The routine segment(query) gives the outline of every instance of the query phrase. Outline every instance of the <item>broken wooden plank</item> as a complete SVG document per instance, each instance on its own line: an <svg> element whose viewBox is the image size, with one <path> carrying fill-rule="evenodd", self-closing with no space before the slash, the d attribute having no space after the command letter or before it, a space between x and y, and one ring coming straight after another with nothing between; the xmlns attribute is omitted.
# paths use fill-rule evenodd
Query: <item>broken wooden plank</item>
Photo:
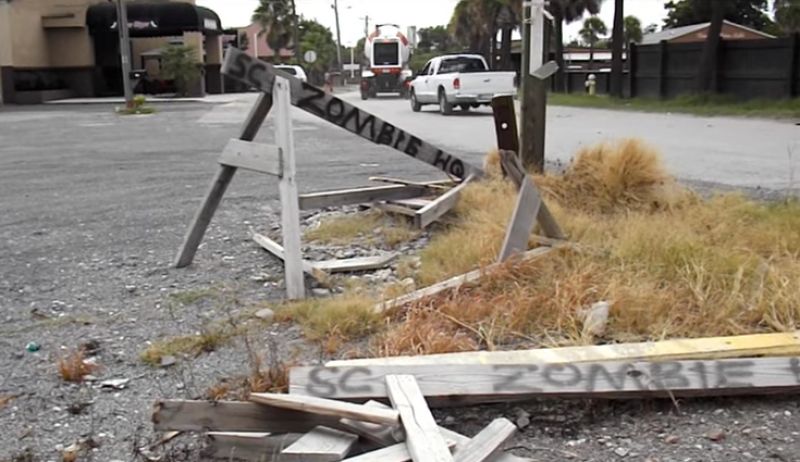
<svg viewBox="0 0 800 462"><path fill-rule="evenodd" d="M475 177L471 176L466 178L463 182L432 201L427 205L415 213L415 224L419 229L423 229L436 221L445 214L454 208L458 201L461 192Z"/></svg>
<svg viewBox="0 0 800 462"><path fill-rule="evenodd" d="M268 393L254 393L249 396L251 401L261 404L326 416L345 417L366 422L388 425L399 425L398 411L373 408L351 403L309 396L302 396Z"/></svg>
<svg viewBox="0 0 800 462"><path fill-rule="evenodd" d="M389 446L399 442L404 441L405 438L401 428L396 426L390 426L365 422L346 418L342 418L339 422L341 427L346 431L358 435L367 440L383 446ZM384 404L377 401L370 400L363 405L369 407L383 409L392 409Z"/></svg>
<svg viewBox="0 0 800 462"><path fill-rule="evenodd" d="M471 439L468 443L457 449L455 456L455 462L483 462L489 460L495 460L496 456L501 452L502 446L513 436L516 431L517 427L507 419L503 418L498 418L492 422L477 435Z"/></svg>
<svg viewBox="0 0 800 462"><path fill-rule="evenodd" d="M453 458L447 444L441 434L414 376L410 375L386 375L385 380L385 390L394 407L400 414L401 422L405 431L408 450L414 462L452 462Z"/></svg>
<svg viewBox="0 0 800 462"><path fill-rule="evenodd" d="M412 460L407 443L404 442L385 447L380 449L362 454L346 459L349 462L408 462ZM454 447L456 443L452 440L444 440L449 450Z"/></svg>
<svg viewBox="0 0 800 462"><path fill-rule="evenodd" d="M377 312L381 312L416 302L425 298L434 296L447 290L455 289L465 284L469 284L478 280L484 275L495 270L501 266L496 263L482 269L477 269L465 274L454 277L428 287L420 289L400 297L380 303L373 308ZM520 257L522 261L529 261L540 257L553 251L554 247L539 247L523 253Z"/></svg>
<svg viewBox="0 0 800 462"><path fill-rule="evenodd" d="M448 190L457 183L451 179L428 181L413 181L389 177L376 176L374 177L369 177L369 181L388 183L409 186L419 186L435 190Z"/></svg>
<svg viewBox="0 0 800 462"><path fill-rule="evenodd" d="M180 431L255 432L290 433L304 433L320 425L337 427L339 418L320 415L245 402L167 400L156 402L152 419L155 431Z"/></svg>
<svg viewBox="0 0 800 462"><path fill-rule="evenodd" d="M493 352L484 351L415 356L408 356L331 361L325 364L330 367L343 366L370 366L458 364L462 365L479 364L494 365L517 364L560 364L611 361L663 361L704 359L708 360L764 356L800 356L800 331L786 333L776 333L692 339L674 339L655 342L649 342L569 347Z"/></svg>
<svg viewBox="0 0 800 462"><path fill-rule="evenodd" d="M503 262L515 255L528 250L528 245L530 237L536 223L536 218L542 203L540 196L535 186L529 178L527 177L519 191L515 207L507 229L503 244L499 253L497 262Z"/></svg>
<svg viewBox="0 0 800 462"><path fill-rule="evenodd" d="M418 197L430 193L425 187L413 185L411 186L401 185L390 185L386 186L377 186L328 191L299 195L299 201L301 210L306 210L319 209L327 207L336 207L346 205L368 203L379 201L383 201Z"/></svg>
<svg viewBox="0 0 800 462"><path fill-rule="evenodd" d="M452 440L456 441L456 446L454 450L454 455L458 456L461 448L463 448L470 443L471 438L450 430L443 427L439 427L439 431L446 440ZM533 460L506 453L499 453L492 462L533 462Z"/></svg>
<svg viewBox="0 0 800 462"><path fill-rule="evenodd" d="M483 170L470 164L371 114L331 94L276 69L273 65L252 57L238 49L232 47L228 49L222 69L222 73L266 93L271 93L276 75L286 78L292 83L292 103L299 108L372 142L398 150L411 157L417 159L437 168L449 175L464 179L472 175L479 177L483 176Z"/></svg>
<svg viewBox="0 0 800 462"><path fill-rule="evenodd" d="M174 266L179 269L191 264L210 222L237 170L235 167L221 166L213 180L210 187L185 236L180 249L175 259ZM240 133L239 140L250 141L254 139L272 107L272 96L265 93L258 96L258 100L249 114Z"/></svg>
<svg viewBox="0 0 800 462"><path fill-rule="evenodd" d="M390 213L394 213L411 217L416 217L418 211L415 209L395 204L382 202L377 202L372 204L372 207L382 211Z"/></svg>
<svg viewBox="0 0 800 462"><path fill-rule="evenodd" d="M358 439L356 435L321 426L304 435L291 445L282 451L279 458L280 462L337 462L345 458L355 444Z"/></svg>
<svg viewBox="0 0 800 462"><path fill-rule="evenodd" d="M619 362L567 364L480 365L370 366L319 368L294 368L290 373L290 393L351 400L384 399L390 394L381 379L394 374L413 375L426 398L434 404L454 404L494 402L545 397L552 398L587 398L600 399L756 395L779 393L790 393L800 391L800 358L775 358L735 359L712 361Z"/></svg>
<svg viewBox="0 0 800 462"><path fill-rule="evenodd" d="M514 96L497 96L492 99L491 105L493 112L498 149L510 151L515 153L519 153L519 143L518 126L516 116Z"/></svg>
<svg viewBox="0 0 800 462"><path fill-rule="evenodd" d="M399 254L393 253L376 256L351 258L349 259L338 259L315 262L308 262L317 269L323 271L330 273L366 271L384 268L390 264Z"/></svg>
<svg viewBox="0 0 800 462"><path fill-rule="evenodd" d="M401 200L392 200L391 203L397 205L403 206L414 209L420 209L425 207L432 203L432 199L416 198Z"/></svg>
<svg viewBox="0 0 800 462"><path fill-rule="evenodd" d="M252 237L255 242L263 248L281 260L284 260L285 256L283 246L266 236L255 232ZM323 280L327 277L321 270L317 268L310 262L303 259L301 264L303 271L318 280Z"/></svg>
<svg viewBox="0 0 800 462"><path fill-rule="evenodd" d="M262 462L266 460L270 460L284 449L290 446L303 435L293 433L276 435L268 433L211 432L206 435L208 443L203 455L210 458L228 461L243 461Z"/></svg>
<svg viewBox="0 0 800 462"><path fill-rule="evenodd" d="M221 156L218 161L221 164L276 176L280 176L282 171L281 149L276 146L244 141L237 139L231 139L225 147Z"/></svg>

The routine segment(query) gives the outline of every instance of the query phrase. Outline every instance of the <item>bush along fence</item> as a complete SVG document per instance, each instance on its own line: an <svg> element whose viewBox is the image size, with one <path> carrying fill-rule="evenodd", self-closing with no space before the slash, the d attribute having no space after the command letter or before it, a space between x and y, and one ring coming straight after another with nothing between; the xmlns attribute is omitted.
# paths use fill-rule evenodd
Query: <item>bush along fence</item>
<svg viewBox="0 0 800 462"><path fill-rule="evenodd" d="M721 40L717 53L713 83L714 93L737 100L758 99L786 99L798 97L800 86L800 63L798 57L800 34L785 38L757 40ZM700 64L704 42L671 44L663 41L657 45L630 45L624 85L626 97L638 97L667 99L695 92L697 74ZM584 83L591 72L597 76L597 93L607 94L610 86L610 75L607 71L567 71L565 84L567 93L585 93Z"/></svg>

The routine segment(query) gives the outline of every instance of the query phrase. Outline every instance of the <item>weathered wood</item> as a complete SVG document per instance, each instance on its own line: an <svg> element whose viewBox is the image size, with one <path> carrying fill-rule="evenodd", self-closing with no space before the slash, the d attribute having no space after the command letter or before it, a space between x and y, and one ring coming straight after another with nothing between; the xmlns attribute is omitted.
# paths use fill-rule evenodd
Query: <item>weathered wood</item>
<svg viewBox="0 0 800 462"><path fill-rule="evenodd" d="M458 456L461 448L463 448L470 443L471 439L468 437L447 429L443 427L439 427L439 431L446 440L452 440L456 442L456 447L453 455ZM504 453L496 455L496 456L493 462L533 462L533 460L516 456L512 454Z"/></svg>
<svg viewBox="0 0 800 462"><path fill-rule="evenodd" d="M236 433L212 432L207 434L207 446L204 452L205 457L227 461L243 461L262 462L273 459L284 449L299 439L302 435L293 433L276 435L265 433Z"/></svg>
<svg viewBox="0 0 800 462"><path fill-rule="evenodd" d="M496 270L500 265L496 263L483 268L474 270L462 275L456 276L428 287L420 289L400 297L377 304L373 309L377 312L381 312L416 302L425 298L431 297L448 290L453 290L465 284L469 284L478 280L484 275ZM522 261L529 261L550 253L555 249L552 247L539 247L523 253L520 257Z"/></svg>
<svg viewBox="0 0 800 462"><path fill-rule="evenodd" d="M285 254L284 258L285 280L288 299L293 300L301 299L306 297L301 246L301 236L298 194L298 187L296 181L296 171L291 112L291 88L288 80L282 77L275 77L273 96L275 101L277 114L275 120L276 142L282 153L282 172L279 184L279 192L281 204L282 231L283 245Z"/></svg>
<svg viewBox="0 0 800 462"><path fill-rule="evenodd" d="M281 150L276 146L245 141L237 139L231 139L225 147L221 156L218 161L221 164L276 176L280 176L282 171L281 164Z"/></svg>
<svg viewBox="0 0 800 462"><path fill-rule="evenodd" d="M381 399L391 394L380 380L386 376L401 374L414 376L424 396L433 404L458 404L503 401L544 397L553 398L585 398L602 399L753 395L800 392L800 358L786 358L766 358L707 361L623 362L565 364L486 365L368 366L324 368L296 368L291 371L290 390L292 394L352 400Z"/></svg>
<svg viewBox="0 0 800 462"><path fill-rule="evenodd" d="M529 178L521 162L513 152L507 151L500 151L501 161L501 165L505 174L516 184L518 188L521 188L525 178ZM561 240L566 238L546 204L542 201L537 216L537 220L544 235L549 238ZM533 182L534 187L536 182Z"/></svg>
<svg viewBox="0 0 800 462"><path fill-rule="evenodd" d="M309 210L355 204L369 203L377 201L383 201L418 197L430 193L428 189L422 186L413 185L409 186L401 185L389 185L387 186L378 186L319 192L315 193L300 195L299 198L301 210Z"/></svg>
<svg viewBox="0 0 800 462"><path fill-rule="evenodd" d="M693 339L675 339L656 342L649 342L507 351L488 351L393 357L333 361L326 363L328 367L354 366L435 365L439 364L470 365L478 364L493 365L526 364L562 364L609 361L664 361L706 359L722 359L765 356L800 356L800 330L792 333L778 333Z"/></svg>
<svg viewBox="0 0 800 462"><path fill-rule="evenodd" d="M203 202L187 232L175 260L174 266L179 269L191 264L211 220L222 198L236 171L236 167L222 166L214 178ZM266 118L272 106L272 96L268 94L261 94L257 102L249 114L238 139L245 141L252 141Z"/></svg>
<svg viewBox="0 0 800 462"><path fill-rule="evenodd" d="M389 446L399 442L404 441L405 437L400 427L383 425L371 423L345 418L339 421L341 428L351 433L358 435L367 440L383 446ZM392 409L382 403L373 400L364 403L364 406L373 408L386 409Z"/></svg>
<svg viewBox="0 0 800 462"><path fill-rule="evenodd" d="M504 242L499 253L498 262L503 262L514 255L528 250L528 243L536 221L542 202L537 190L530 179L527 177L519 191L515 207L505 235Z"/></svg>
<svg viewBox="0 0 800 462"><path fill-rule="evenodd" d="M456 184L452 179L428 181L414 181L389 177L377 176L375 177L369 177L370 182L371 181L387 183L410 186L419 186L435 190L447 190Z"/></svg>
<svg viewBox="0 0 800 462"><path fill-rule="evenodd" d="M304 433L320 425L338 427L339 418L291 410L245 402L165 400L157 402L152 417L155 431L180 431L255 432L290 433Z"/></svg>
<svg viewBox="0 0 800 462"><path fill-rule="evenodd" d="M304 435L291 445L282 451L279 458L280 462L337 462L345 458L359 438L355 435L326 427L317 427L310 432Z"/></svg>
<svg viewBox="0 0 800 462"><path fill-rule="evenodd" d="M309 396L295 396L282 394L264 393L253 393L250 397L251 401L261 404L326 416L334 416L338 418L346 417L351 419L386 425L398 425L400 416L397 411L373 408L351 403Z"/></svg>
<svg viewBox="0 0 800 462"><path fill-rule="evenodd" d="M372 207L385 212L408 216L411 217L416 217L418 211L415 209L395 204L382 202L377 202L372 204Z"/></svg>
<svg viewBox="0 0 800 462"><path fill-rule="evenodd" d="M365 271L378 269L386 267L396 258L398 254L393 253L376 256L351 258L349 259L338 259L316 262L310 262L316 269L330 273L351 272Z"/></svg>
<svg viewBox="0 0 800 462"><path fill-rule="evenodd" d="M456 450L455 457L455 462L483 462L489 460L494 460L501 450L503 445L513 436L517 428L513 423L504 418L498 418L493 421L468 443Z"/></svg>
<svg viewBox="0 0 800 462"><path fill-rule="evenodd" d="M407 443L399 443L346 459L346 461L353 462L407 462L412 460ZM451 440L445 440L448 449L455 447L455 442Z"/></svg>
<svg viewBox="0 0 800 462"><path fill-rule="evenodd" d="M519 136L517 128L517 124L514 97L512 96L499 96L492 99L492 105L494 119L497 142L499 150L505 150L517 153L519 152Z"/></svg>
<svg viewBox="0 0 800 462"><path fill-rule="evenodd" d="M411 198L413 199L397 200L392 200L391 203L407 207L414 209L421 209L431 204L433 199L417 198Z"/></svg>
<svg viewBox="0 0 800 462"><path fill-rule="evenodd" d="M274 68L271 64L254 58L235 48L229 48L222 69L222 73L266 93L271 93L276 75L288 79L292 87L292 104L304 110L357 135L376 143L396 149L409 156L427 163L453 176L464 179L472 175L479 177L484 175L482 170L426 142L335 96Z"/></svg>
<svg viewBox="0 0 800 462"><path fill-rule="evenodd" d="M415 219L415 224L418 228L423 229L436 221L445 214L454 208L458 201L461 192L475 177L469 176L463 182L432 201L427 205L416 212Z"/></svg>
<svg viewBox="0 0 800 462"><path fill-rule="evenodd" d="M285 254L283 246L268 237L258 233L254 233L252 237L255 242L265 250L269 252L281 260L285 261ZM304 259L302 262L302 267L304 272L317 278L324 276L319 273L321 270L317 269L314 265Z"/></svg>
<svg viewBox="0 0 800 462"><path fill-rule="evenodd" d="M414 376L408 375L386 375L385 380L385 390L394 407L400 413L402 425L405 431L408 450L414 462L443 462L454 461L449 449L441 434Z"/></svg>

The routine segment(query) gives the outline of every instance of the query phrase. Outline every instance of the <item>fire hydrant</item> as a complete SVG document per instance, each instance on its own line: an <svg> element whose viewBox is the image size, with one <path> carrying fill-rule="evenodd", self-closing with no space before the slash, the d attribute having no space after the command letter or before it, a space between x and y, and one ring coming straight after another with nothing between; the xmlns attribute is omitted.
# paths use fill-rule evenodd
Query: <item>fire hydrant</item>
<svg viewBox="0 0 800 462"><path fill-rule="evenodd" d="M587 92L590 96L592 96L596 95L596 76L593 74L589 74L585 83L585 85Z"/></svg>

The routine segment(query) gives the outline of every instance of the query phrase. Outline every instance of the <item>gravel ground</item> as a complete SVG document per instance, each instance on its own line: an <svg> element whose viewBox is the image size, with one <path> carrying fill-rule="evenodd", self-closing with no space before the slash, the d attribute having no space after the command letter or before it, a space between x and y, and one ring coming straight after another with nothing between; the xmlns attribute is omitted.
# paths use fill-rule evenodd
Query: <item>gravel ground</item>
<svg viewBox="0 0 800 462"><path fill-rule="evenodd" d="M138 356L150 341L201 331L212 324L244 319L282 296L280 265L251 242L250 229L270 232L277 219L276 186L260 175L238 174L207 234L194 265L181 271L170 268L171 260L216 167L213 162L228 138L235 136L243 108L190 104L164 107L155 116L118 118L109 107L47 108L7 108L0 110L0 312L0 398L13 397L0 407L0 461L61 461L61 451L75 442L90 440L95 447L79 460L115 461L142 460L135 449L156 440L149 422L153 401L164 398L197 398L220 379L248 373L248 351L240 338L197 358L180 358L174 366L158 369L143 364ZM774 398L672 402L540 402L436 411L441 423L471 435L496 417L507 416L523 428L513 444L515 453L543 461L570 460L705 461L800 461L800 407L794 398ZM298 117L297 151L315 154L299 160L301 189L316 190L364 184L370 174L432 179L430 170L383 148L375 148L336 129ZM264 324L251 335L259 354L275 347L279 356L305 362L326 360L318 347L304 341L297 326ZM68 352L87 342L97 348L95 380L78 385L59 379L56 362ZM197 453L202 441L188 434L159 449L163 460L203 460ZM107 379L128 379L123 390L101 386ZM269 121L259 141L269 142L272 127ZM39 351L26 351L30 342L38 343ZM481 153L465 153L475 163Z"/></svg>

